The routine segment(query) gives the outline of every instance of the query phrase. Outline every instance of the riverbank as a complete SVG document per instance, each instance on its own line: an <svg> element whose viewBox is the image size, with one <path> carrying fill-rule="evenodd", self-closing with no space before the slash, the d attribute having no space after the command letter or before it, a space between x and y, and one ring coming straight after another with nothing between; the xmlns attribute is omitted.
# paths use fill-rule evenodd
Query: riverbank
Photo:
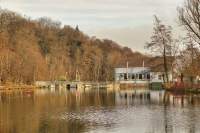
<svg viewBox="0 0 200 133"><path fill-rule="evenodd" d="M164 88L166 91L177 92L192 93L200 93L200 86L199 82L198 84L185 83L184 82L180 83L168 83L164 84Z"/></svg>
<svg viewBox="0 0 200 133"><path fill-rule="evenodd" d="M23 90L32 89L36 89L37 87L33 85L16 85L10 84L8 85L0 85L0 90Z"/></svg>
<svg viewBox="0 0 200 133"><path fill-rule="evenodd" d="M108 90L118 90L119 88L119 84L113 82L113 83L104 82L100 83L92 82L77 82L59 81L37 81L34 85L16 84L8 83L10 84L0 85L0 91L3 90L24 90L41 89L48 89L53 91L56 90L68 90L75 89L80 91L85 90L89 90L98 88L98 89L102 88L106 88Z"/></svg>

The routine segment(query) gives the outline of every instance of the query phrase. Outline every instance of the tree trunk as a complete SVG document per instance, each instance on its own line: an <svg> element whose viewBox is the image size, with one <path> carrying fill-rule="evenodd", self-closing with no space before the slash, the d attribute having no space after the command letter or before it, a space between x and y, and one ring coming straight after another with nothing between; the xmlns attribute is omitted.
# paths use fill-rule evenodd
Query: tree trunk
<svg viewBox="0 0 200 133"><path fill-rule="evenodd" d="M166 51L166 47L164 46L163 56L164 60L164 68L166 79L167 82L169 82L168 71L167 64Z"/></svg>
<svg viewBox="0 0 200 133"><path fill-rule="evenodd" d="M193 88L194 81L193 83L194 80L193 79L195 76L196 71L195 73L194 59L194 47L192 42L191 44L191 53L192 67L191 80L191 85Z"/></svg>

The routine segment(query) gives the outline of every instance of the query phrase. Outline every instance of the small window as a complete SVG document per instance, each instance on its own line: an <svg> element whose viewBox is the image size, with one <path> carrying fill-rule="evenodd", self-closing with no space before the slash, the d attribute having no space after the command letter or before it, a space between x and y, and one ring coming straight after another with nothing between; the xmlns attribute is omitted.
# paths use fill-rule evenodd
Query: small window
<svg viewBox="0 0 200 133"><path fill-rule="evenodd" d="M132 74L132 79L135 79L135 74Z"/></svg>
<svg viewBox="0 0 200 133"><path fill-rule="evenodd" d="M150 74L147 74L147 79L150 79Z"/></svg>
<svg viewBox="0 0 200 133"><path fill-rule="evenodd" d="M124 79L127 80L127 74L125 72L124 77Z"/></svg>
<svg viewBox="0 0 200 133"><path fill-rule="evenodd" d="M142 79L142 74L139 74L139 79Z"/></svg>

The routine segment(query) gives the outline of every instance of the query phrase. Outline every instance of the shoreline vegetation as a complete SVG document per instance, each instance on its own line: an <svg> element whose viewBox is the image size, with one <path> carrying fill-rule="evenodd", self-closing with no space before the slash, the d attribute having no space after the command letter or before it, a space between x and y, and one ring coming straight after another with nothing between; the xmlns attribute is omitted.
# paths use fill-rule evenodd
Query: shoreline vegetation
<svg viewBox="0 0 200 133"><path fill-rule="evenodd" d="M0 91L13 90L27 90L36 89L38 88L34 85L24 85L26 84L21 85L17 84L6 84L4 85L0 85Z"/></svg>

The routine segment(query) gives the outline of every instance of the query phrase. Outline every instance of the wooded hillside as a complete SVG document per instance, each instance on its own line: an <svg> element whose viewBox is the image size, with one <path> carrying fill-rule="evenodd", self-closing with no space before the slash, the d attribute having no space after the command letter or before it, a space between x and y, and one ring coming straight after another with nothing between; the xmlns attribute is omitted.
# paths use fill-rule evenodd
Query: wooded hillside
<svg viewBox="0 0 200 133"><path fill-rule="evenodd" d="M143 59L146 59L147 57L137 52L132 52L131 48L123 47L110 40L102 40L88 36L79 30L78 27L74 28L66 25L62 26L60 22L54 21L48 18L41 18L34 20L28 18L7 10L1 10L0 13L0 79L1 83L11 82L18 83L32 83L37 80L56 80L60 79L75 80L76 73L79 73L81 81L108 81L113 80L113 67L126 66L126 61L129 61L130 66L141 66Z"/></svg>

